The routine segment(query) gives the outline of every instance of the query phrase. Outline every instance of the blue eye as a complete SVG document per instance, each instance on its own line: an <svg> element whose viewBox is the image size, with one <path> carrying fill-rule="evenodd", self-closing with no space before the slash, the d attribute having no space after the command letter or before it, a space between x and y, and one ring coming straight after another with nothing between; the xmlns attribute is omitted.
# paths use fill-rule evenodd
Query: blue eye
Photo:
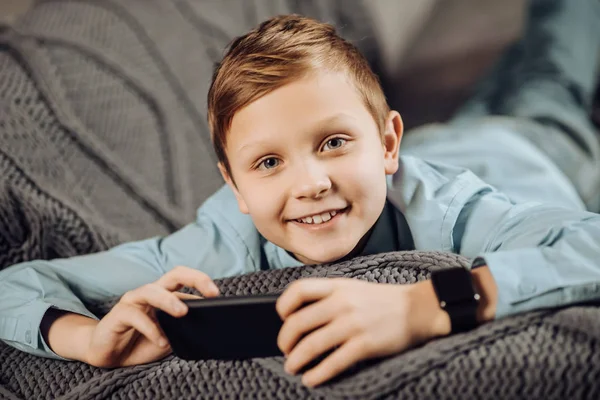
<svg viewBox="0 0 600 400"><path fill-rule="evenodd" d="M324 147L324 150L334 150L339 148L343 146L347 141L346 139L340 138L332 138L327 141Z"/></svg>
<svg viewBox="0 0 600 400"><path fill-rule="evenodd" d="M264 160L259 164L258 169L262 169L267 170L275 168L280 165L280 160L276 158L272 157L271 157Z"/></svg>

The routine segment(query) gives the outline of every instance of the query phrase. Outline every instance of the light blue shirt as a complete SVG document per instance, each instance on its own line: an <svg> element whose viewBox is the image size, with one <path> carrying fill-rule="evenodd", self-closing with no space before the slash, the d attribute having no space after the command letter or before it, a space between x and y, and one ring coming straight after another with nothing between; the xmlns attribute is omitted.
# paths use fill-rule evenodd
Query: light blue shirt
<svg viewBox="0 0 600 400"><path fill-rule="evenodd" d="M600 215L577 210L533 203L516 204L466 169L431 163L409 156L401 156L399 170L389 182L387 205L372 232L362 254L411 248L452 252L471 258L484 256L498 286L497 318L540 308L555 307L600 299ZM48 347L41 336L39 326L46 309L52 307L97 318L86 308L86 304L104 301L155 280L175 266L184 265L203 271L214 279L257 271L302 265L285 250L264 239L257 231L250 217L240 212L230 188L223 187L200 207L195 221L171 235L121 245L105 252L66 259L25 262L0 271L0 339L17 348L33 354L58 358Z"/></svg>

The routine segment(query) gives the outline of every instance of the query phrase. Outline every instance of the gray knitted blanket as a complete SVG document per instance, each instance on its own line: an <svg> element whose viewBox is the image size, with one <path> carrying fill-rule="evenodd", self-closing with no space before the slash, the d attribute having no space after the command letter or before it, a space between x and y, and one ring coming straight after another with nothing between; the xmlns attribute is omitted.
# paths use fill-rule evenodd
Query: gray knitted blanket
<svg viewBox="0 0 600 400"><path fill-rule="evenodd" d="M354 40L377 68L378 56L363 2L356 0L217 0L43 0L13 27L0 28L0 269L30 259L49 259L99 251L122 242L172 232L194 218L195 208L222 184L211 149L205 117L206 96L213 63L217 61L227 41L271 15L296 11L336 23L347 37ZM362 363L335 382L311 391L301 385L298 378L285 375L281 357L233 362L186 362L172 357L154 364L105 371L79 363L35 358L0 343L0 398L18 399L57 398L306 398L600 398L599 356L600 320L597 307L575 307L560 311L532 313L487 324L472 332L444 338L391 358ZM306 276L346 276L388 283L404 283L427 278L430 269L466 263L462 258L447 254L413 252L378 255L327 266L312 266L264 272L218 281L225 295L276 292L292 280ZM111 304L89 305L90 309L101 315Z"/></svg>
<svg viewBox="0 0 600 400"><path fill-rule="evenodd" d="M123 398L132 399L168 398L177 399L251 398L280 399L313 398L351 398L448 399L452 398L521 399L597 399L600 395L600 379L598 339L600 335L598 308L573 308L555 313L533 313L484 325L471 332L440 339L393 357L361 363L334 381L319 388L309 389L302 385L299 378L287 375L283 369L283 357L234 361L185 361L171 356L160 362L140 366L109 370L97 369L81 363L41 359L26 355L6 346L0 346L0 397L24 399L44 398L77 399ZM406 252L364 257L333 265L311 266L262 272L216 281L224 295L280 292L289 282L302 277L350 277L385 283L408 283L427 278L431 269L465 264L466 260L451 254L414 252ZM110 304L96 305L95 310L100 314L109 308Z"/></svg>

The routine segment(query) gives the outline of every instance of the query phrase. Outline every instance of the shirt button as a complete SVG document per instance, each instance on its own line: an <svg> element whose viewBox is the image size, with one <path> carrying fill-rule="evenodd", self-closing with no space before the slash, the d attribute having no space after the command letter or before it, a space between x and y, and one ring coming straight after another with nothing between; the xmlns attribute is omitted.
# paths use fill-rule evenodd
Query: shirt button
<svg viewBox="0 0 600 400"><path fill-rule="evenodd" d="M27 330L25 334L25 341L29 344L31 344L31 331L29 330Z"/></svg>
<svg viewBox="0 0 600 400"><path fill-rule="evenodd" d="M535 285L531 284L521 284L519 287L520 293L523 295L530 295L535 293L536 289L537 289Z"/></svg>

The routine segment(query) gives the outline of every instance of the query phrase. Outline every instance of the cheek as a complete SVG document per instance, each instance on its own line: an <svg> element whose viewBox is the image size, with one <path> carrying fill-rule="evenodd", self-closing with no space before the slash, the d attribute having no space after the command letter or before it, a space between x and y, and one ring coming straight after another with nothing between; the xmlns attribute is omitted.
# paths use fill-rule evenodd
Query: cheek
<svg viewBox="0 0 600 400"><path fill-rule="evenodd" d="M282 191L277 189L279 187L273 179L269 182L260 181L250 182L242 188L240 192L247 206L251 216L255 224L258 228L263 228L266 222L278 217L281 213L284 202L282 198Z"/></svg>
<svg viewBox="0 0 600 400"><path fill-rule="evenodd" d="M356 152L352 155L347 157L342 161L343 165L341 165L336 168L339 186L351 187L361 191L363 195L370 196L374 194L370 191L375 191L379 192L386 189L385 166L382 152L378 152L375 148Z"/></svg>

